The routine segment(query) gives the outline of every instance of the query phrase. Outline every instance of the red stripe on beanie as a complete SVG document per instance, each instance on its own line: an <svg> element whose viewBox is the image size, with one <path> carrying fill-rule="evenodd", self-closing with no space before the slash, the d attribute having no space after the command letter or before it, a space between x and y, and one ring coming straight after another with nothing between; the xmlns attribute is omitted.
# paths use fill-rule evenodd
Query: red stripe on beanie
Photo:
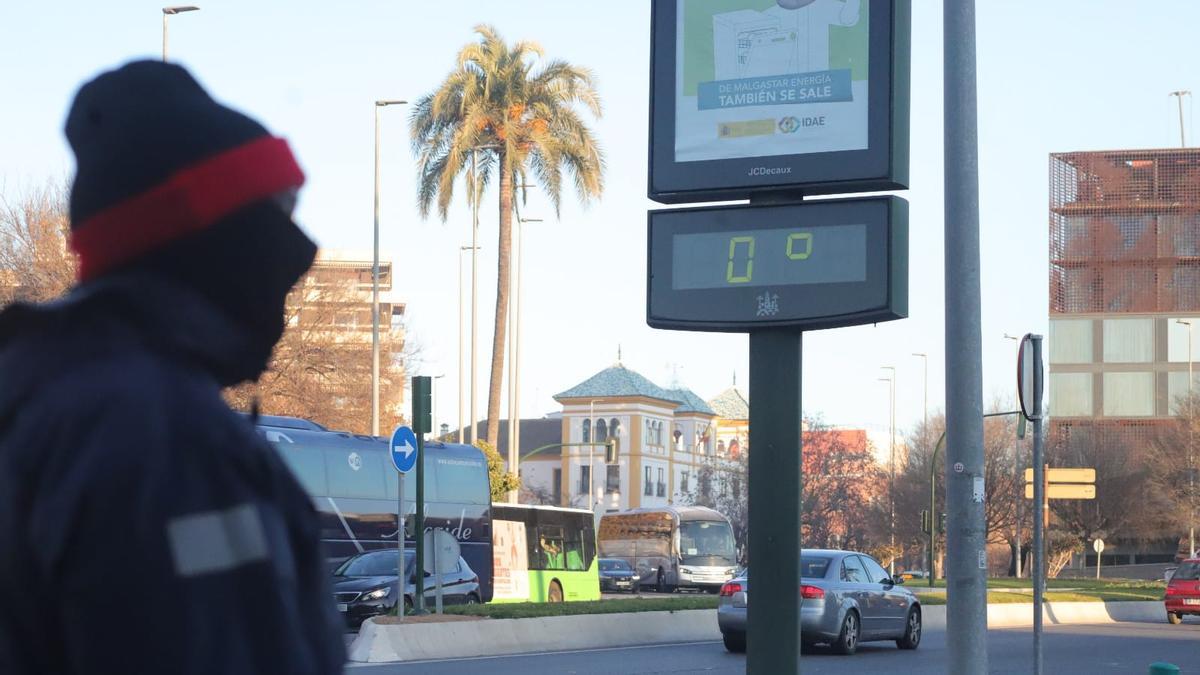
<svg viewBox="0 0 1200 675"><path fill-rule="evenodd" d="M79 255L79 279L86 281L148 252L185 236L202 230L247 205L303 184L304 176L284 139L265 136L206 159L176 173L163 183L101 211L85 220L71 234L71 246Z"/></svg>

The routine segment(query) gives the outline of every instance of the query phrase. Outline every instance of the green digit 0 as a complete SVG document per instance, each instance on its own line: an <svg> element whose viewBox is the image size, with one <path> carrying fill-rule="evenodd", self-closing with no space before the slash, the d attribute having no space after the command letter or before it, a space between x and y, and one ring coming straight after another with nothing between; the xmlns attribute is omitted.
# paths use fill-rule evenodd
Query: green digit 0
<svg viewBox="0 0 1200 675"><path fill-rule="evenodd" d="M753 260L755 252L755 237L743 236L741 237L732 237L729 242L729 249L727 271L727 283L746 283L751 281L753 268ZM747 244L747 255L743 277L734 274L735 266L735 258L737 250L739 244Z"/></svg>
<svg viewBox="0 0 1200 675"><path fill-rule="evenodd" d="M812 234L808 232L789 234L787 241L787 257L792 260L805 260L809 258L812 252ZM797 250L795 244L798 241L803 242L800 250Z"/></svg>

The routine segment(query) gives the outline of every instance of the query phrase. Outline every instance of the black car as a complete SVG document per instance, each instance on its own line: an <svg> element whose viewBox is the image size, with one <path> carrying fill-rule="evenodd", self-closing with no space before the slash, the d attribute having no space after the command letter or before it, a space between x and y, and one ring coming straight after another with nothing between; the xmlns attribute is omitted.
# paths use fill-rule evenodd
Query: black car
<svg viewBox="0 0 1200 675"><path fill-rule="evenodd" d="M639 577L636 571L624 559L601 558L599 562L599 577L601 591L627 591L634 594L638 587Z"/></svg>
<svg viewBox="0 0 1200 675"><path fill-rule="evenodd" d="M361 553L346 560L333 573L333 588L338 610L350 625L358 625L368 618L389 613L395 608L397 601L397 550L385 550ZM443 604L478 604L481 596L478 577L461 557L457 561L455 569L442 575ZM415 594L415 551L405 550L406 583L403 598L405 608L411 608ZM435 602L436 580L430 573L424 573L424 593L426 607L432 608Z"/></svg>

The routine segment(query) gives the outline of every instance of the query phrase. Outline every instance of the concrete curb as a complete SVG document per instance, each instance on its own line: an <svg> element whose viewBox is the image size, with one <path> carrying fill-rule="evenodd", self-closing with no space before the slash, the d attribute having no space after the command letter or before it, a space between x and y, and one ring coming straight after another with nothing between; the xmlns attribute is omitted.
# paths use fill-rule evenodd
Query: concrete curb
<svg viewBox="0 0 1200 675"><path fill-rule="evenodd" d="M349 650L349 660L356 662L393 662L631 646L664 643L695 642L721 639L714 610L687 610L583 615L521 619L499 619L438 623L378 624L373 619L365 622ZM1047 603L1043 608L1044 624L1089 624L1123 622L1165 623L1166 616L1162 601L1134 602L1073 602ZM988 625L992 628L1033 626L1033 604L992 604L988 606ZM947 608L943 606L923 606L923 621L926 628L945 629Z"/></svg>
<svg viewBox="0 0 1200 675"><path fill-rule="evenodd" d="M685 610L583 615L521 619L488 619L477 621L437 623L379 624L372 619L365 622L349 650L349 660L359 662L389 662L498 655L712 640L721 639L714 610Z"/></svg>

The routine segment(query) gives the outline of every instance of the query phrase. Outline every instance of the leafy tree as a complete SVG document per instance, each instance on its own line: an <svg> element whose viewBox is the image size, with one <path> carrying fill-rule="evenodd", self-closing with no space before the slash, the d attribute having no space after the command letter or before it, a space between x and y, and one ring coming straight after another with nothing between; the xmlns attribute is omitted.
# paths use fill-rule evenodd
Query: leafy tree
<svg viewBox="0 0 1200 675"><path fill-rule="evenodd" d="M502 502L506 500L508 491L520 489L520 480L516 474L505 470L505 462L494 445L481 439L475 441L474 445L484 453L487 462L490 484L491 498L492 502Z"/></svg>
<svg viewBox="0 0 1200 675"><path fill-rule="evenodd" d="M581 106L597 118L602 110L589 70L555 59L536 65L544 50L536 43L522 40L509 46L492 26L476 26L479 41L462 47L455 67L437 89L417 100L410 122L412 146L418 160L418 203L422 217L427 217L434 206L445 221L459 175L466 179L466 198L477 209L484 189L494 180L498 181L499 218L497 290L487 413L487 441L494 446L497 441L509 295L511 232L516 196L525 197L525 186L531 178L537 181L559 214L564 173L572 179L579 198L584 204L602 195L604 163L600 147L577 109Z"/></svg>

